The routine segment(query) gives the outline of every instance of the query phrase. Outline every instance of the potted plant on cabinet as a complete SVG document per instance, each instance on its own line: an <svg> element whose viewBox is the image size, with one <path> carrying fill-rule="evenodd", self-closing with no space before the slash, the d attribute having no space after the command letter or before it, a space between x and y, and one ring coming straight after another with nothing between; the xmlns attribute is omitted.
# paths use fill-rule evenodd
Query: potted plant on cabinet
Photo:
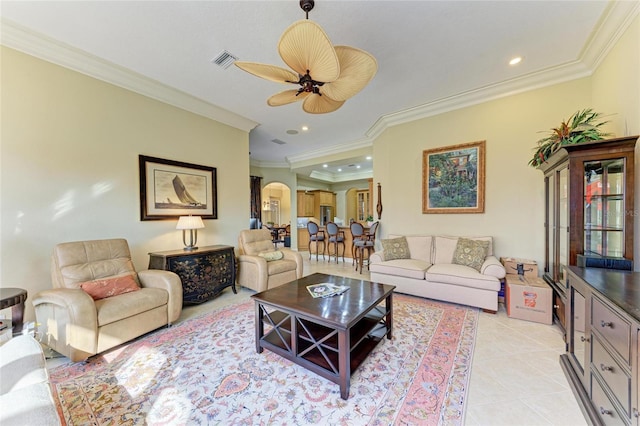
<svg viewBox="0 0 640 426"><path fill-rule="evenodd" d="M598 140L602 139L610 134L602 131L601 127L609 122L607 121L601 121L602 114L595 112L590 108L575 112L567 121L563 121L558 127L551 129L551 133L546 137L539 140L533 157L528 164L533 167L538 167L543 163L554 153L563 146Z"/></svg>

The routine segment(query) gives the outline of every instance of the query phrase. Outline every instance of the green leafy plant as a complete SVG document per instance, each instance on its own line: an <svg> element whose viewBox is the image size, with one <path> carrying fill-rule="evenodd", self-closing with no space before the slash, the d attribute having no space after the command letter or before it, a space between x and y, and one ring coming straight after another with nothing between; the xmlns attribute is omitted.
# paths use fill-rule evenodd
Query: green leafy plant
<svg viewBox="0 0 640 426"><path fill-rule="evenodd" d="M560 126L552 129L550 135L539 140L533 157L528 164L533 167L537 167L543 163L554 153L563 146L575 144L602 139L610 134L602 131L601 127L609 122L607 121L601 121L602 114L595 112L591 109L585 109L575 113L567 120L562 122Z"/></svg>
<svg viewBox="0 0 640 426"><path fill-rule="evenodd" d="M366 221L371 222L374 220L372 215L368 215L370 216L367 216Z"/></svg>

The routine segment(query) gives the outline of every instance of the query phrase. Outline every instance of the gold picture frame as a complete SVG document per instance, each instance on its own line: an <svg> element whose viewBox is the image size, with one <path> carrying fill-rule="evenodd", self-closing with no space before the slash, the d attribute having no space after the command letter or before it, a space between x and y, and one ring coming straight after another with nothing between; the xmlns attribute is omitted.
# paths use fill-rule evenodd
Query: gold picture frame
<svg viewBox="0 0 640 426"><path fill-rule="evenodd" d="M484 213L485 195L485 155L486 141L474 142L432 149L423 151L423 179L422 214L464 213Z"/></svg>

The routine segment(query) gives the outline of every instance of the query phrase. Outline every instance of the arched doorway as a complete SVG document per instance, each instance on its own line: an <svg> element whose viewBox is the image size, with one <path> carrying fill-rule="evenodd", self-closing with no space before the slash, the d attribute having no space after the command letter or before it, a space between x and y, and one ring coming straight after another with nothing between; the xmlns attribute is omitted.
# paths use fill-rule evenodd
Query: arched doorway
<svg viewBox="0 0 640 426"><path fill-rule="evenodd" d="M266 224L281 225L286 225L291 224L291 189L286 185L279 182L271 182L262 189L262 223Z"/></svg>

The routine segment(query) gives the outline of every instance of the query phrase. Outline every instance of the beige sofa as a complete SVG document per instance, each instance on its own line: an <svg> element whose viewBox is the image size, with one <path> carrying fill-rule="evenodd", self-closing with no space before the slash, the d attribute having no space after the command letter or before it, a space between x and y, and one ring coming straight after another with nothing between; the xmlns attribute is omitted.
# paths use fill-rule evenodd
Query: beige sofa
<svg viewBox="0 0 640 426"><path fill-rule="evenodd" d="M179 276L173 272L161 270L148 270L136 272L133 265L127 241L123 239L110 239L66 243L58 244L54 249L51 266L53 289L40 292L33 299L36 316L45 344L74 361L79 361L119 345L177 320L181 314L183 290ZM139 290L95 300L81 287L82 283L101 281L132 276L138 286Z"/></svg>
<svg viewBox="0 0 640 426"><path fill-rule="evenodd" d="M491 312L496 312L498 308L498 292L500 288L500 279L505 276L505 268L493 254L492 237L409 236L405 236L411 258L386 260L384 250L373 253L370 258L371 281L387 284L395 285L397 292L476 307ZM459 238L488 242L487 254L479 270L460 264L452 263ZM389 239L401 237L398 235L389 235Z"/></svg>
<svg viewBox="0 0 640 426"><path fill-rule="evenodd" d="M4 426L19 425L61 425L51 390L46 364L41 345L32 337L27 335L19 335L0 346L0 425Z"/></svg>

